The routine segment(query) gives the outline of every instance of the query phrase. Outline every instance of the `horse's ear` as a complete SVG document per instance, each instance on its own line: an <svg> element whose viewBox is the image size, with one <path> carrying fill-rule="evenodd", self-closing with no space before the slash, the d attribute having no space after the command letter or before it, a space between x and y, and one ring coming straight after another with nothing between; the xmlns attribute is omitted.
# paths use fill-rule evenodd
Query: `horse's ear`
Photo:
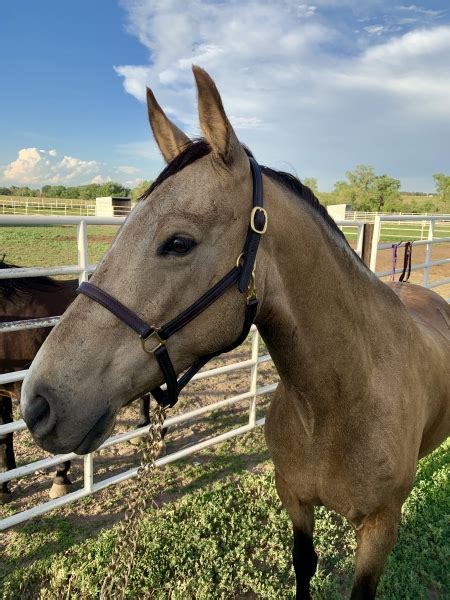
<svg viewBox="0 0 450 600"><path fill-rule="evenodd" d="M200 125L206 140L210 146L214 155L222 158L229 166L239 158L245 157L245 154L231 125L226 115L220 95L213 80L206 71L195 65L192 67L198 90L198 105Z"/></svg>
<svg viewBox="0 0 450 600"><path fill-rule="evenodd" d="M169 120L157 102L153 93L148 87L147 89L147 103L149 120L155 139L162 154L166 162L168 163L178 156L191 141L189 137L182 132L176 125Z"/></svg>

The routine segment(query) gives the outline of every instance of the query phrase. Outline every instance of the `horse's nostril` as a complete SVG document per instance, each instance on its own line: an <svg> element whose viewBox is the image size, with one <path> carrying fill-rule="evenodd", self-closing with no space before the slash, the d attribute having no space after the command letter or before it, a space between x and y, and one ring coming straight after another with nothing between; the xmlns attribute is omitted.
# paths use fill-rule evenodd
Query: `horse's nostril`
<svg viewBox="0 0 450 600"><path fill-rule="evenodd" d="M35 435L39 437L45 436L55 425L56 419L52 414L49 403L43 396L37 395L28 405L24 416L29 428L33 433Z"/></svg>

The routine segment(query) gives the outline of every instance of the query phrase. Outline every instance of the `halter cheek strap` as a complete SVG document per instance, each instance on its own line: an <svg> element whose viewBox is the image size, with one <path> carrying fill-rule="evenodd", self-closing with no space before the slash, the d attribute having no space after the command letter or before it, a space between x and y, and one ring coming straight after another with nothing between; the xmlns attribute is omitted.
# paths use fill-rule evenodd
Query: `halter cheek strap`
<svg viewBox="0 0 450 600"><path fill-rule="evenodd" d="M265 233L267 226L267 214L263 206L263 190L261 170L254 157L249 157L253 184L253 206L243 251L239 257L236 265L218 282L196 301L173 319L160 327L152 326L143 321L139 316L105 291L90 283L84 282L77 288L77 293L85 295L100 304L136 332L140 337L143 349L147 353L155 356L158 363L167 387L165 391L158 387L150 392L161 406L173 406L177 402L179 393L198 371L211 359L222 353L231 351L245 341L256 316L258 304L255 291L254 272L256 257L261 235ZM166 346L166 341L202 313L236 283L240 293L247 293L246 307L242 332L236 341L222 350L199 357L194 363L178 380Z"/></svg>

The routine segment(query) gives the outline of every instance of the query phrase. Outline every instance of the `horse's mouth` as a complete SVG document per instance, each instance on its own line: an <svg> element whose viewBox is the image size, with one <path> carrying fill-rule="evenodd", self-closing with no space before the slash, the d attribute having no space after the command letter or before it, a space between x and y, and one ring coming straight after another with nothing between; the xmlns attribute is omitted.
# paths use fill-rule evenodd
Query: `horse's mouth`
<svg viewBox="0 0 450 600"><path fill-rule="evenodd" d="M80 443L73 451L75 453L81 455L87 454L96 450L102 443L109 434L114 424L114 416L107 410L96 422L88 432Z"/></svg>

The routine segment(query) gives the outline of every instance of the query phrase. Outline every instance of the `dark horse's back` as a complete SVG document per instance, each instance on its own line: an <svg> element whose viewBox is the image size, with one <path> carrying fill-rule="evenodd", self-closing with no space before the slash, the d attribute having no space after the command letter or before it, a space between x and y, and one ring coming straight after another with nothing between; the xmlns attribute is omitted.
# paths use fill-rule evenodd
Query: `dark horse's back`
<svg viewBox="0 0 450 600"><path fill-rule="evenodd" d="M400 299L423 334L427 335L429 346L439 350L436 355L440 357L437 368L434 361L425 367L431 371L433 367L439 371L433 379L436 383L435 389L429 390L430 398L436 409L430 411L430 417L424 430L420 452L420 457L425 456L442 442L450 433L450 306L443 298L433 291L421 286L409 283L391 282L389 286Z"/></svg>
<svg viewBox="0 0 450 600"><path fill-rule="evenodd" d="M61 315L75 297L75 291L78 285L78 280L64 280L60 281L45 277L25 277L21 278L0 279L0 323ZM46 337L50 332L52 328L40 328L36 329L0 333L0 374L24 369L29 366ZM0 389L1 390L10 392L17 387L12 384L3 384ZM13 265L0 261L0 269L15 268Z"/></svg>

